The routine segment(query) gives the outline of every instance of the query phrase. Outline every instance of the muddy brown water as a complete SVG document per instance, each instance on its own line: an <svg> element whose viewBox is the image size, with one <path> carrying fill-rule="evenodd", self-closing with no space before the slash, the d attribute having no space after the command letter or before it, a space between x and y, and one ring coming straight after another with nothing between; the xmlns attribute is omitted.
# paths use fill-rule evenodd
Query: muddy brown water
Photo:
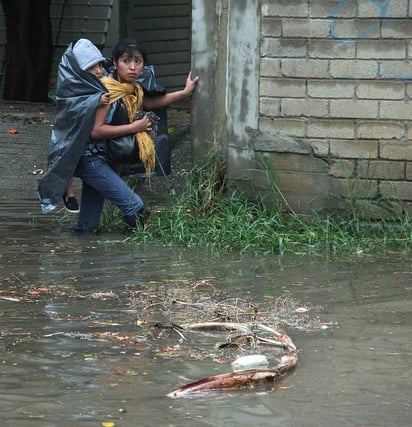
<svg viewBox="0 0 412 427"><path fill-rule="evenodd" d="M241 256L237 254L210 254L207 250L164 247L153 244L136 245L124 240L122 235L76 235L60 222L61 212L43 216L35 197L14 198L3 196L0 205L0 376L0 412L2 425L23 427L102 426L104 422L117 426L332 426L393 426L406 427L412 425L411 343L412 329L412 254L398 253L355 256L333 261L303 256ZM118 298L82 298L83 292L120 295L127 290L161 284L170 286L179 281L203 281L213 277L214 285L235 296L263 301L285 295L311 309L315 327L286 327L288 333L301 351L297 369L282 380L280 389L217 393L186 399L171 399L165 395L176 387L205 376L230 371L230 365L216 363L221 356L214 345L214 338L203 344L211 349L203 352L169 352L166 347L178 344L177 334L169 340L159 341L141 333L137 315ZM112 337L136 336L134 345L127 345Z"/></svg>

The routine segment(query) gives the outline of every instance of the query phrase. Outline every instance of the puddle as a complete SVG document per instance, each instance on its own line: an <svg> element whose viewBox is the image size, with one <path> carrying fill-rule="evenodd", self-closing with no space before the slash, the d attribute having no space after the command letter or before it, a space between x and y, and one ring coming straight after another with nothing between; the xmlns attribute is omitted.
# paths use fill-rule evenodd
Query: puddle
<svg viewBox="0 0 412 427"><path fill-rule="evenodd" d="M411 408L412 264L410 254L387 254L329 262L301 256L275 256L241 257L237 254L211 255L205 250L170 248L149 244L135 245L125 242L122 235L76 235L56 221L60 214L42 215L35 199L13 200L1 200L0 217L0 276L2 280L0 291L0 389L2 424L6 426L101 426L104 421L121 426L289 426L408 426L412 419ZM179 335L173 332L161 334L138 323L142 319L128 299L130 292L146 290L161 285L169 288L182 283L200 283L206 281L232 297L251 299L259 306L267 304L281 296L297 301L297 307L309 307L307 315L312 322L309 326L293 320L285 328L300 350L298 369L283 379L281 389L211 394L191 399L170 399L165 395L174 388L206 376L230 371L230 365L215 362L223 356L216 348L214 336L184 344L185 351L169 351L179 344Z"/></svg>

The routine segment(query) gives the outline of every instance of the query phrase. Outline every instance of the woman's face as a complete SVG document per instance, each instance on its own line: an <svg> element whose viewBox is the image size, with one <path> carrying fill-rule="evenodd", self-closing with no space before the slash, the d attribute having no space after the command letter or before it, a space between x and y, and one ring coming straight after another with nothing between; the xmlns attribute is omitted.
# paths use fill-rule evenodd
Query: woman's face
<svg viewBox="0 0 412 427"><path fill-rule="evenodd" d="M143 56L137 51L132 53L134 54L125 53L119 57L115 63L118 77L120 82L126 82L131 83L136 81L137 77L141 74L144 64Z"/></svg>

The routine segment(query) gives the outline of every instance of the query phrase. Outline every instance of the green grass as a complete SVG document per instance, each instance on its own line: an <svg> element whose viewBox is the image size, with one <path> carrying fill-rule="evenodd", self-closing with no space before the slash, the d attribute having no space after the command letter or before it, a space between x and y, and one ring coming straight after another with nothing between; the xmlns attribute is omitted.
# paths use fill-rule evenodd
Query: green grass
<svg viewBox="0 0 412 427"><path fill-rule="evenodd" d="M390 221L380 221L366 222L355 218L341 219L330 217L322 218L315 216L303 219L295 214L284 215L280 212L273 212L260 203L250 203L240 195L233 195L215 202L215 207L210 212L199 212L181 204L176 203L152 218L146 229L144 234L136 233L134 239L139 240L146 239L169 245L198 246L206 246L221 251L249 251L267 253L326 253L331 254L372 252L376 250L391 249L405 250L411 248L412 234L410 221L406 217L404 223L397 223Z"/></svg>
<svg viewBox="0 0 412 427"><path fill-rule="evenodd" d="M275 197L270 198L280 202L271 203L261 197L256 197L252 200L237 189L229 187L226 181L226 169L217 152L212 150L203 162L195 165L186 177L184 188L171 201L170 205L153 213L147 222L144 232L138 231L129 236L136 242L149 241L169 246L206 247L218 251L228 251L249 252L270 254L299 253L333 256L333 255L379 253L391 250L410 250L412 246L412 230L410 217L405 213L399 200L386 197L379 200L366 200L356 196L355 192L351 192L346 199L347 209L344 216L336 214L322 217L315 212L310 215L299 215L290 207L277 186L275 176L268 166L262 164L270 190ZM110 204L106 204L98 230L106 232L128 232L118 209Z"/></svg>
<svg viewBox="0 0 412 427"><path fill-rule="evenodd" d="M136 232L132 237L137 241L153 241L167 245L176 245L188 247L207 247L220 251L230 251L268 253L285 253L338 254L364 253L387 250L407 250L411 248L412 240L412 231L410 217L399 210L377 217L374 202L365 200L360 206L353 194L347 202L352 204L345 217L333 216L321 217L314 212L312 216L301 216L288 209L288 214L283 211L280 204L269 206L264 199L258 197L252 200L237 190L227 187L224 163L220 161L218 154L212 152L202 164L197 164L188 174L186 186L171 205L153 215L147 223L144 233ZM365 219L365 202L370 210L375 212L374 220ZM269 170L268 178L272 184L272 192L280 192ZM284 206L288 202L280 195Z"/></svg>

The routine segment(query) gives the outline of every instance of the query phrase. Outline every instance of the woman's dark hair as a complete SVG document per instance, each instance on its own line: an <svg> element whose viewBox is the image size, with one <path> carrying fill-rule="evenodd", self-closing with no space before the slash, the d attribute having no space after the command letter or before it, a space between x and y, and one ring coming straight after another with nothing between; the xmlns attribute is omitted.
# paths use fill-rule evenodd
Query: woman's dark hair
<svg viewBox="0 0 412 427"><path fill-rule="evenodd" d="M148 62L147 59L147 55L145 50L141 43L134 39L124 38L119 41L114 47L112 51L112 60L116 62L120 56L126 53L132 56L135 52L139 52L142 56L146 66Z"/></svg>

